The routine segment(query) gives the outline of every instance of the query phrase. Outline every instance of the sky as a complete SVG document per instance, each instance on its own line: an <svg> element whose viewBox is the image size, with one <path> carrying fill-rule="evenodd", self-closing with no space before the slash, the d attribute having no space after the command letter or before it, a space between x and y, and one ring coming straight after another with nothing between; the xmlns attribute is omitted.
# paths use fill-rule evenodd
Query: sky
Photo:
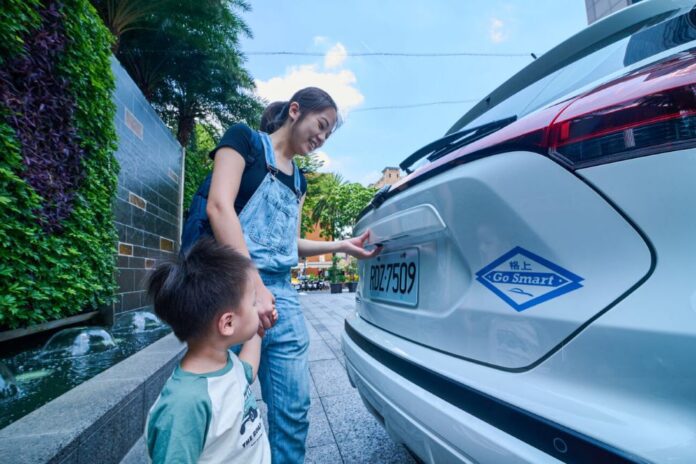
<svg viewBox="0 0 696 464"><path fill-rule="evenodd" d="M531 52L539 56L586 27L585 0L349 0L258 0L250 2L253 10L242 15L254 37L241 39L241 48L247 57L246 66L256 83L256 93L267 101L288 100L295 91L307 86L318 86L329 92L338 104L344 122L317 153L325 163L322 171L338 172L347 180L366 185L377 180L385 166L396 166L411 153L441 136L478 101L532 61ZM394 57L386 56L347 56L351 53L367 52L424 53L465 53L525 54L521 56ZM254 53L287 51L318 54L314 56L259 55ZM410 108L373 109L377 108L452 101L460 102Z"/></svg>

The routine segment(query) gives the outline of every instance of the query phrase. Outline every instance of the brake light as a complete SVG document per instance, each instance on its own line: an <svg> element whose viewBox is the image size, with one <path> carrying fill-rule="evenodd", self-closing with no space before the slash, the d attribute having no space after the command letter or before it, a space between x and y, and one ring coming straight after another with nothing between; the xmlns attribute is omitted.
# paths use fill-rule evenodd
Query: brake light
<svg viewBox="0 0 696 464"><path fill-rule="evenodd" d="M696 84L688 84L683 86L659 91L617 104L576 115L567 115L567 111L572 111L574 105L570 105L550 128L548 138L549 154L576 168L583 167L692 146L696 140ZM696 75L691 75L692 79L696 80Z"/></svg>
<svg viewBox="0 0 696 464"><path fill-rule="evenodd" d="M547 126L510 138L507 143L537 148L547 152L552 157L573 168L579 168L666 151L670 151L696 145L696 51L690 51L638 71L604 85L571 101L562 108Z"/></svg>

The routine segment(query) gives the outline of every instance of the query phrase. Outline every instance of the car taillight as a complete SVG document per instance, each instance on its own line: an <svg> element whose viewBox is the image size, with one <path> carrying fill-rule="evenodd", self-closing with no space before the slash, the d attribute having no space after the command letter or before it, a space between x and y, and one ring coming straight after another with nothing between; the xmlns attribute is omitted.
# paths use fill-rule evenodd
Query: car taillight
<svg viewBox="0 0 696 464"><path fill-rule="evenodd" d="M565 114L573 109L573 104L563 111L549 129L547 141L549 154L562 162L575 168L579 168L693 146L696 141L696 84L688 84L678 87L659 91L617 104L599 108L583 114L573 115Z"/></svg>

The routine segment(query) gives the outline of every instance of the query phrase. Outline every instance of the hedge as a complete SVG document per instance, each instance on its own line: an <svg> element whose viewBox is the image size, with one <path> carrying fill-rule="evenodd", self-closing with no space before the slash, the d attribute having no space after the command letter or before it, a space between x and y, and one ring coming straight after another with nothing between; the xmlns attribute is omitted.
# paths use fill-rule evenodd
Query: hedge
<svg viewBox="0 0 696 464"><path fill-rule="evenodd" d="M117 138L114 126L115 106L111 99L115 81L110 66L111 35L87 0L42 1L34 0L4 0L0 22L0 212L0 330L18 328L65 317L111 303L116 287L114 279L116 233L113 222L112 204L116 189L118 164L113 155Z"/></svg>

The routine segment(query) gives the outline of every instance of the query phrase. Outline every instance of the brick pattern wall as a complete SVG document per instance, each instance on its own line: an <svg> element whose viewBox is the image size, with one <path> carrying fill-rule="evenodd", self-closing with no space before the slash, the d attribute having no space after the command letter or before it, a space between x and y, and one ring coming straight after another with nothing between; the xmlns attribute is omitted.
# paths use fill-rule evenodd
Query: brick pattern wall
<svg viewBox="0 0 696 464"><path fill-rule="evenodd" d="M153 268L159 260L171 257L178 252L180 241L180 202L183 149L160 119L120 64L114 59L112 63L112 69L116 77L116 88L114 99L117 106L116 127L119 139L116 157L120 165L117 196L114 206L115 222L119 239L117 247L117 280L119 288L114 310L118 313L145 308L148 304L144 288L145 280L149 269Z"/></svg>

